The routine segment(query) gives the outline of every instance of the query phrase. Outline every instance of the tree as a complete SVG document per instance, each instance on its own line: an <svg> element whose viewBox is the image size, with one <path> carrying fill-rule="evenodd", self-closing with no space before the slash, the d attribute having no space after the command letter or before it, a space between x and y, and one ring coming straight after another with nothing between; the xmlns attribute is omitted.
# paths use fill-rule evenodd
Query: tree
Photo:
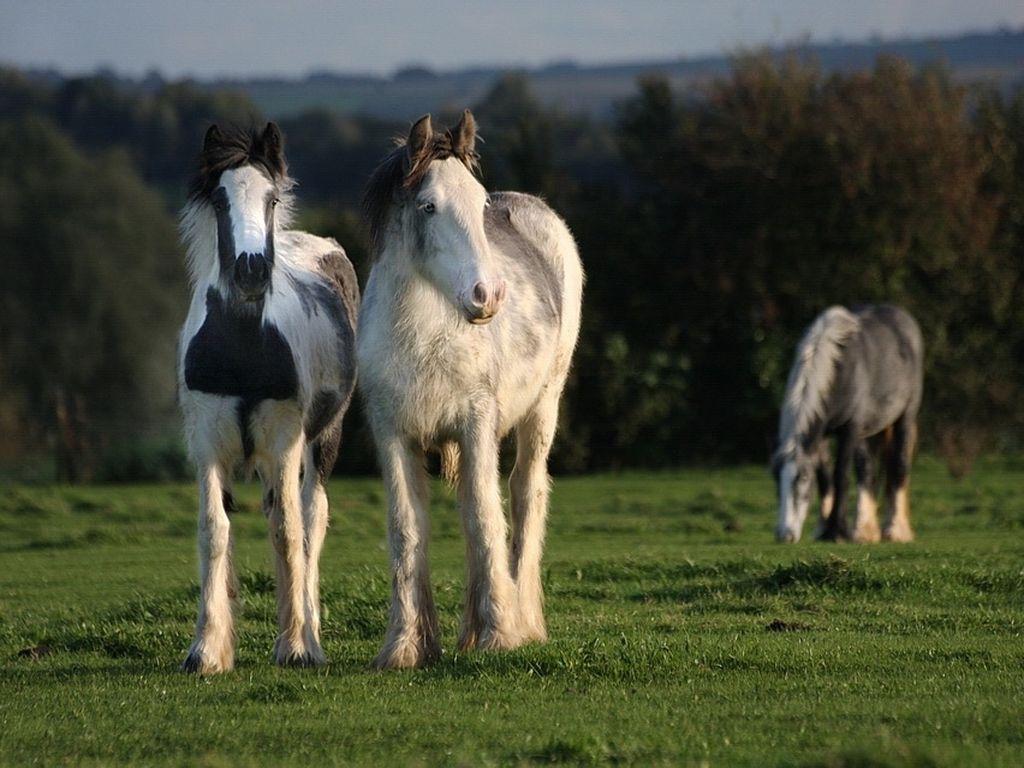
<svg viewBox="0 0 1024 768"><path fill-rule="evenodd" d="M0 283L0 359L2 363L0 391L5 402L16 403L25 441L45 441L56 448L59 479L77 481L90 478L98 449L116 438L138 434L167 417L174 393L174 335L185 305L183 269L175 226L160 197L141 182L124 156L113 153L86 159L53 125L37 117L0 121L0 241L5 242L5 277Z"/></svg>

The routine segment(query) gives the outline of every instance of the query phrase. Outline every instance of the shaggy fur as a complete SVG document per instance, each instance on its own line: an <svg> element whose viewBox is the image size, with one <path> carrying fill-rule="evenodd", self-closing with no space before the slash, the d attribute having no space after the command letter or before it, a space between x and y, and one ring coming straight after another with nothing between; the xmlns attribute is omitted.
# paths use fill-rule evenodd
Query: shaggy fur
<svg viewBox="0 0 1024 768"><path fill-rule="evenodd" d="M402 137L395 140L395 149L384 158L371 176L363 195L363 213L371 239L372 256L376 258L382 248L385 225L398 193L418 188L433 162L454 157L473 174L479 173L479 157L475 151L475 122L468 110L456 133L451 130L435 133L429 129L429 115L419 120L408 138ZM424 130L416 131L418 125Z"/></svg>
<svg viewBox="0 0 1024 768"><path fill-rule="evenodd" d="M908 542L913 536L910 526L907 487L916 431L916 420L921 400L923 372L923 345L918 325L908 313L897 307L882 305L859 307L852 312L832 306L816 319L799 343L779 421L779 448L773 457L773 470L778 485L780 506L777 536L781 541L798 541L809 504L811 484L816 474L822 499L818 536L825 539L849 538L867 543L881 538ZM874 462L876 454L884 455L889 499L886 524L879 529L874 491ZM847 474L853 463L858 485L857 525L849 526L846 519ZM835 467L831 479L826 470L827 457L826 440L833 435L837 438Z"/></svg>
<svg viewBox="0 0 1024 768"><path fill-rule="evenodd" d="M277 564L279 634L273 651L278 664L319 665L326 661L320 644L319 556L329 519L325 483L337 454L342 421L355 385L355 327L359 296L354 271L337 242L288 229L291 180L287 176L280 133L272 123L261 133L213 128L208 131L191 197L182 215L181 231L187 250L193 297L181 335L178 362L179 397L190 455L196 465L199 485L199 540L201 595L195 638L182 669L205 674L225 671L233 667L235 639L232 603L237 591L231 559L231 527L227 512L232 476L237 469L256 470L264 485L264 507ZM258 296L238 290L240 267L251 270L255 264L269 277Z"/></svg>
<svg viewBox="0 0 1024 768"><path fill-rule="evenodd" d="M575 244L563 222L538 198L515 193L487 194L473 175L475 127L468 112L452 132L433 132L428 116L414 124L407 142L384 159L368 185L364 209L374 238L375 259L361 312L358 351L361 385L389 499L388 528L393 574L392 604L386 638L375 663L379 668L416 667L438 657L441 647L428 567L428 504L424 452L441 450L445 474L455 483L467 542L467 592L459 648L503 649L546 638L540 566L548 499L547 458L556 428L558 407L579 330L583 275ZM514 429L516 437L516 464L511 479L511 549L499 482L498 451L500 438Z"/></svg>

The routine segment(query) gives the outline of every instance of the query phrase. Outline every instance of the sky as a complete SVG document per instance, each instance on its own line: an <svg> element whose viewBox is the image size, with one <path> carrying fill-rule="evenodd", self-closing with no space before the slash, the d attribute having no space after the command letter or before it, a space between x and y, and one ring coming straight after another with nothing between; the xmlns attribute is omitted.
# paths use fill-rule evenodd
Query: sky
<svg viewBox="0 0 1024 768"><path fill-rule="evenodd" d="M313 70L385 74L414 63L442 70L477 65L537 66L566 59L586 64L700 56L768 44L786 44L797 40L826 41L836 38L855 41L873 37L929 36L1000 27L1024 28L1024 0L676 0L582 1L520 0L475 3L470 0L379 0L375 2L333 2L301 0L0 0L0 62L34 68L52 67L72 74L108 67L133 76L155 69L170 77L301 75Z"/></svg>

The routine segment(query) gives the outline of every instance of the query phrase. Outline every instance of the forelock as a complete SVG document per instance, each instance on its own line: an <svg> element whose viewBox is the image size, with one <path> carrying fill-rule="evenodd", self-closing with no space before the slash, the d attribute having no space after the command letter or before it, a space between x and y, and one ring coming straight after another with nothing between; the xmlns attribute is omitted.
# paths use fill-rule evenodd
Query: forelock
<svg viewBox="0 0 1024 768"><path fill-rule="evenodd" d="M212 146L204 147L199 156L197 169L190 184L189 197L194 200L205 198L215 189L223 172L250 164L263 173L273 182L285 189L291 185L283 160L276 160L268 156L263 147L260 133L254 129L245 129L232 126L220 129L220 137Z"/></svg>
<svg viewBox="0 0 1024 768"><path fill-rule="evenodd" d="M396 138L395 147L382 161L371 175L363 195L363 213L368 224L372 256L380 253L390 207L399 193L411 193L419 188L434 161L456 158L475 176L479 176L479 155L474 151L456 151L454 137L449 129L442 132L435 132L414 157L410 157L405 138Z"/></svg>

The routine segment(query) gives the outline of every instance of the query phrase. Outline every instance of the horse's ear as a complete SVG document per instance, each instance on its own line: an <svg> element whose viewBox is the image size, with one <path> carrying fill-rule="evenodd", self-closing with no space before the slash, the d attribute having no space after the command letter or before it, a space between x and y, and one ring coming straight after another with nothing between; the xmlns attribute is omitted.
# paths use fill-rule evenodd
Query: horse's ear
<svg viewBox="0 0 1024 768"><path fill-rule="evenodd" d="M272 122L268 122L261 136L261 143L265 157L270 164L272 168L280 173L284 173L285 168L284 149L284 142L282 133L276 123Z"/></svg>
<svg viewBox="0 0 1024 768"><path fill-rule="evenodd" d="M426 114L417 120L411 128L407 141L408 154L411 160L415 159L424 149L433 135L432 123L430 114Z"/></svg>
<svg viewBox="0 0 1024 768"><path fill-rule="evenodd" d="M223 138L223 136L217 124L210 125L205 134L203 144L203 151L205 152L210 150L221 142Z"/></svg>
<svg viewBox="0 0 1024 768"><path fill-rule="evenodd" d="M463 156L471 156L475 153L476 127L475 120L470 110L466 108L460 121L452 131L453 143L453 150L456 155Z"/></svg>

